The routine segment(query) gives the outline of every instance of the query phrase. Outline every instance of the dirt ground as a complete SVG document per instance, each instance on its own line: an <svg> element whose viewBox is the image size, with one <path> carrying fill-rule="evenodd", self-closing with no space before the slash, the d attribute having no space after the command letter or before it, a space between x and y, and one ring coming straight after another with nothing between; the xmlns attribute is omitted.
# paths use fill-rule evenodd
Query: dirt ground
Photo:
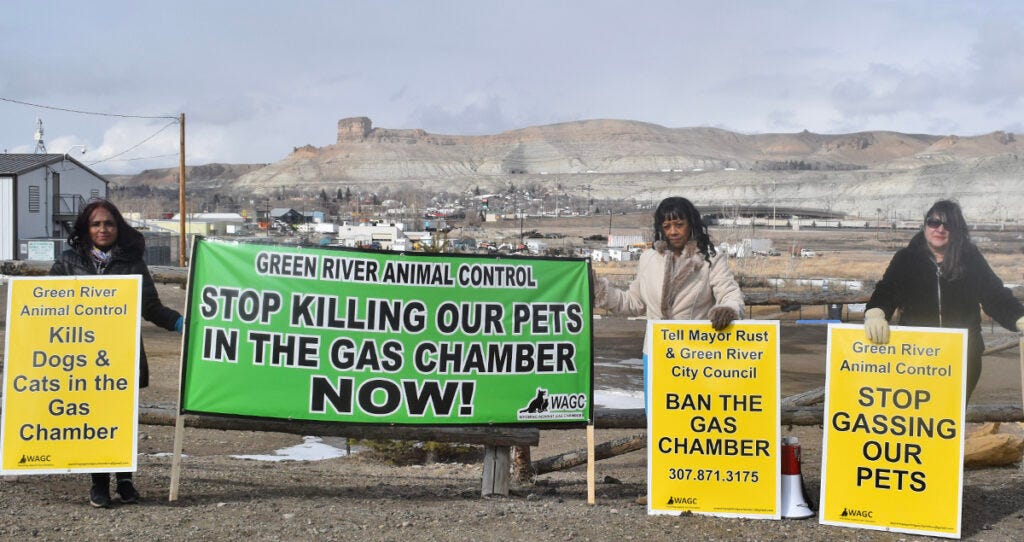
<svg viewBox="0 0 1024 542"><path fill-rule="evenodd" d="M179 500L168 502L173 431L169 426L141 426L137 483L144 500L139 505L118 505L106 511L88 506L88 475L23 476L0 481L0 539L87 540L212 540L244 538L258 540L919 540L917 536L819 525L815 519L774 521L715 518L704 516L651 516L634 500L646 491L646 451L636 451L596 463L597 504L587 505L585 467L541 475L532 482L515 486L508 498L480 498L480 462L393 466L360 454L313 462L267 462L232 458L237 454L274 454L275 450L302 444L302 437L288 434L187 429ZM1018 466L966 471L963 502L963 538L970 540L1019 540L1024 524L1024 474ZM782 326L783 394L788 395L824 384L824 326ZM177 401L180 337L145 323L143 334L152 369L151 386L142 392L141 404L173 406ZM644 321L605 317L595 320L595 347L598 357L616 359L639 358ZM977 394L977 403L1019 402L1020 367L1015 349L988 360ZM821 428L792 426L783 432L798 437L803 449L802 477L814 503L820 487ZM532 453L534 460L585 447L584 430L547 430ZM639 381L638 368L599 372L597 387L626 387ZM181 309L185 293L175 286L159 285L165 304ZM640 430L597 430L598 443L644 432ZM327 443L344 448L342 439L327 439Z"/></svg>

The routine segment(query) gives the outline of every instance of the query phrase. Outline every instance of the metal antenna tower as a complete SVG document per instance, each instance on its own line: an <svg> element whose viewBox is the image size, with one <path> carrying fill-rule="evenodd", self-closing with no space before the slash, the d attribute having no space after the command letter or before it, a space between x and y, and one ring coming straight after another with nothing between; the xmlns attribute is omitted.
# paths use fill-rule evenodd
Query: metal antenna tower
<svg viewBox="0 0 1024 542"><path fill-rule="evenodd" d="M45 145L43 136L44 134L43 126L43 122L41 118L37 118L37 128L35 134L36 145L35 152L37 154L46 154L47 152Z"/></svg>

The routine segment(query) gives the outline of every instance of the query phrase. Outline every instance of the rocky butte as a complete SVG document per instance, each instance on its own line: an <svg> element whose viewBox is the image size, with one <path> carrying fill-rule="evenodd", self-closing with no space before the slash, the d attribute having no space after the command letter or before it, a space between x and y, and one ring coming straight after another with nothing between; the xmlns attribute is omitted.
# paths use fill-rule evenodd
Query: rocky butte
<svg viewBox="0 0 1024 542"><path fill-rule="evenodd" d="M825 207L862 216L898 213L917 218L936 198L956 197L971 216L1018 219L1024 191L1024 148L1013 133L999 132L975 136L908 134L886 131L833 134L799 133L743 134L716 128L671 128L635 121L599 119L529 127L492 135L470 136L432 134L420 129L391 129L375 127L367 116L339 119L336 143L322 147L302 146L278 162L241 173L236 179L219 178L220 189L241 193L269 193L280 186L332 191L343 186L373 191L387 185L393 190L406 186L451 192L480 188L485 191L499 191L513 183L589 192L593 197L653 201L669 195L684 195L705 206L745 204Z"/></svg>

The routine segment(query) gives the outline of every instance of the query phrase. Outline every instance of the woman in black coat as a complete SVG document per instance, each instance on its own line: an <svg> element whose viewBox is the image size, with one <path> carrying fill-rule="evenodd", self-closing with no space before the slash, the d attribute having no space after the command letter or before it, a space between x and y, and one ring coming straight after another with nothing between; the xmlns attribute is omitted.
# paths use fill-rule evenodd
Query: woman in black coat
<svg viewBox="0 0 1024 542"><path fill-rule="evenodd" d="M50 269L49 275L138 275L142 277L141 314L143 318L167 330L182 332L182 317L180 313L163 305L160 300L153 280L143 259L145 244L143 235L127 223L117 208L111 202L104 200L95 200L86 205L78 215L67 243L72 247L64 251ZM94 473L92 477L93 483L90 493L90 503L96 507L108 507L111 503L109 474ZM116 493L122 503L134 503L138 501L139 495L132 482L132 472L118 472L117 477ZM140 338L139 365L139 388L147 387L149 374L147 358Z"/></svg>
<svg viewBox="0 0 1024 542"><path fill-rule="evenodd" d="M922 230L911 239L909 245L896 253L868 302L865 314L865 330L868 338L875 343L887 343L889 338L888 321L898 308L901 312L899 325L968 329L967 399L969 399L979 379L982 367L981 356L984 348L979 307L1006 329L1024 331L1024 307L993 271L978 249L970 240L968 228L959 205L951 200L940 200L927 211Z"/></svg>

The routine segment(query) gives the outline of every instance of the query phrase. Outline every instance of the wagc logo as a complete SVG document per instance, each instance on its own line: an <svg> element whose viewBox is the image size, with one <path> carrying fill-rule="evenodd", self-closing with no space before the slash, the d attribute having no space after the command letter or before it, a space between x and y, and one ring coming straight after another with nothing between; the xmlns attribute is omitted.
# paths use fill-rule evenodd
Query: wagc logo
<svg viewBox="0 0 1024 542"><path fill-rule="evenodd" d="M583 419L583 410L587 405L587 396L581 393L577 394L550 394L547 389L537 388L535 394L525 407L517 411L519 420L560 419Z"/></svg>
<svg viewBox="0 0 1024 542"><path fill-rule="evenodd" d="M844 507L840 517L846 519L873 519L873 511L869 510L864 510Z"/></svg>
<svg viewBox="0 0 1024 542"><path fill-rule="evenodd" d="M667 506L693 506L698 504L698 499L695 497L677 497L673 496L668 498Z"/></svg>
<svg viewBox="0 0 1024 542"><path fill-rule="evenodd" d="M51 455L33 455L23 454L23 455L17 464L21 465L25 465L37 463L42 463L47 464L51 462Z"/></svg>

